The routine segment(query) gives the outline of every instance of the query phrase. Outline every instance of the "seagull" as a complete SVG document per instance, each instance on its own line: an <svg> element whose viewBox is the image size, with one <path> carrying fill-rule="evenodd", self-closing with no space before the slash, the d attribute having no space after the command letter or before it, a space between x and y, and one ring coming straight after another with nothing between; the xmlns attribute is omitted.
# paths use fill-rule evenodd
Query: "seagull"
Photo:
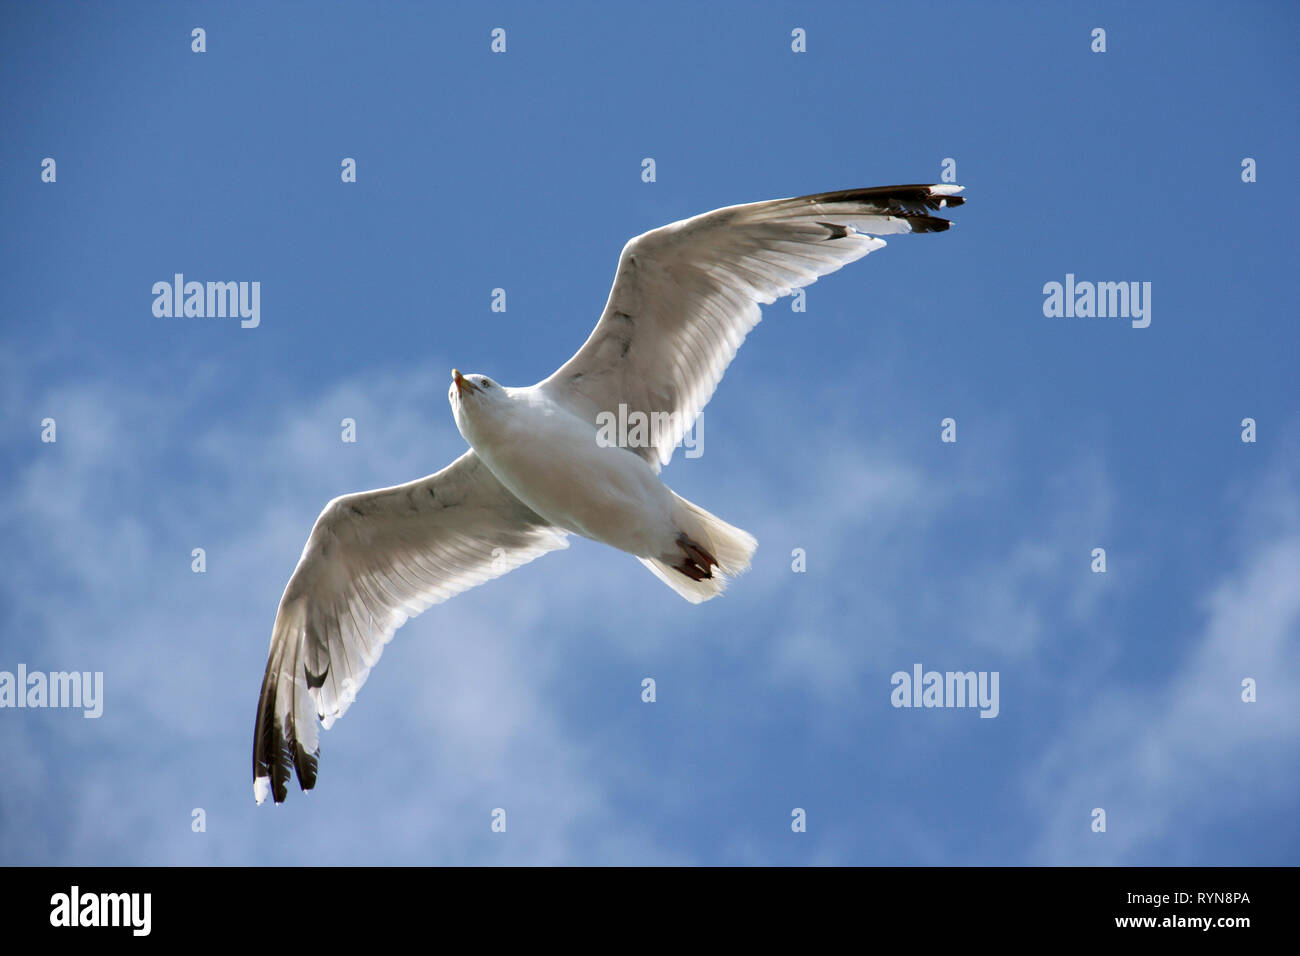
<svg viewBox="0 0 1300 956"><path fill-rule="evenodd" d="M256 717L253 758L254 799L284 802L292 770L303 792L315 787L319 754L318 720L326 730L349 708L397 628L429 607L560 548L573 533L630 553L680 596L695 604L721 595L728 580L747 570L757 543L753 537L674 493L658 475L709 399L749 331L761 320L760 308L886 245L880 235L947 231L951 223L930 213L963 203L962 186L943 184L853 189L725 207L646 232L624 245L604 311L584 345L551 376L530 387L506 387L486 375L453 371L448 396L455 422L470 448L445 469L406 484L341 496L329 502L317 519L278 606ZM621 413L656 424L610 441L609 416Z"/></svg>

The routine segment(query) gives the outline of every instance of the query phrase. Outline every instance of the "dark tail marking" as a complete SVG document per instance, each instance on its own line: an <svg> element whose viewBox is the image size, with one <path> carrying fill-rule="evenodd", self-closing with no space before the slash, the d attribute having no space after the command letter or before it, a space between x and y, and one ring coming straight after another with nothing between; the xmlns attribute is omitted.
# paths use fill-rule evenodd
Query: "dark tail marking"
<svg viewBox="0 0 1300 956"><path fill-rule="evenodd" d="M677 540L678 547L682 550L684 556L680 564L673 565L674 569L695 581L712 578L712 567L718 566L718 560L710 553L683 533L679 533Z"/></svg>

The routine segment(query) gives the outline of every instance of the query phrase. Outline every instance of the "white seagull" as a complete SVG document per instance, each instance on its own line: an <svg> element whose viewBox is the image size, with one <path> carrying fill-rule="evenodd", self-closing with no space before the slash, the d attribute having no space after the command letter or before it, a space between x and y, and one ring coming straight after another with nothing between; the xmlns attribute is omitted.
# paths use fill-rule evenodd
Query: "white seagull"
<svg viewBox="0 0 1300 956"><path fill-rule="evenodd" d="M849 190L726 207L652 230L629 241L621 253L612 290L595 330L574 356L548 378L530 387L506 387L481 374L463 375L453 368L449 399L456 422L470 449L438 473L406 484L334 498L319 515L278 606L256 718L253 765L255 799L284 801L292 767L304 792L315 784L319 752L318 717L326 729L344 714L397 628L430 606L567 545L568 534L578 534L629 553L686 600L696 604L721 594L727 579L748 569L756 539L672 492L657 475L709 399L748 332L761 320L759 304L768 304L886 245L879 235L945 231L950 223L929 213L963 203L957 185L904 185ZM656 425L639 447L617 447L599 429L624 407Z"/></svg>

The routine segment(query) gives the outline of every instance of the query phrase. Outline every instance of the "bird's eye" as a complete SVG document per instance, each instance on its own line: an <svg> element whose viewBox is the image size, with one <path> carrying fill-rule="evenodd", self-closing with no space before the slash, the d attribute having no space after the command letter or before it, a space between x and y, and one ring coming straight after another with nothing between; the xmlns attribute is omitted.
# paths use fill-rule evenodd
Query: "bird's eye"
<svg viewBox="0 0 1300 956"><path fill-rule="evenodd" d="M488 379L483 379L482 384L484 388L490 387L492 383Z"/></svg>

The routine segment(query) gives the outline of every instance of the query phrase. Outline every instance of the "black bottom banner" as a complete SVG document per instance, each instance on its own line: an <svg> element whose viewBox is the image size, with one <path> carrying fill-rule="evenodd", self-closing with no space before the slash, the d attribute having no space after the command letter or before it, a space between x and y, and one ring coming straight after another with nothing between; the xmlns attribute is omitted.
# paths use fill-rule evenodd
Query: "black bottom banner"
<svg viewBox="0 0 1300 956"><path fill-rule="evenodd" d="M9 933L93 938L238 941L329 937L328 941L427 929L432 922L496 941L516 929L540 941L558 934L573 940L645 939L684 929L694 938L722 935L732 944L751 935L765 942L784 931L813 946L845 933L851 940L900 933L928 943L938 939L1136 938L1142 945L1199 938L1229 945L1261 931L1284 932L1289 921L1282 910L1295 880L1295 870L1283 868L1102 868L570 869L304 869L10 868L0 910Z"/></svg>

